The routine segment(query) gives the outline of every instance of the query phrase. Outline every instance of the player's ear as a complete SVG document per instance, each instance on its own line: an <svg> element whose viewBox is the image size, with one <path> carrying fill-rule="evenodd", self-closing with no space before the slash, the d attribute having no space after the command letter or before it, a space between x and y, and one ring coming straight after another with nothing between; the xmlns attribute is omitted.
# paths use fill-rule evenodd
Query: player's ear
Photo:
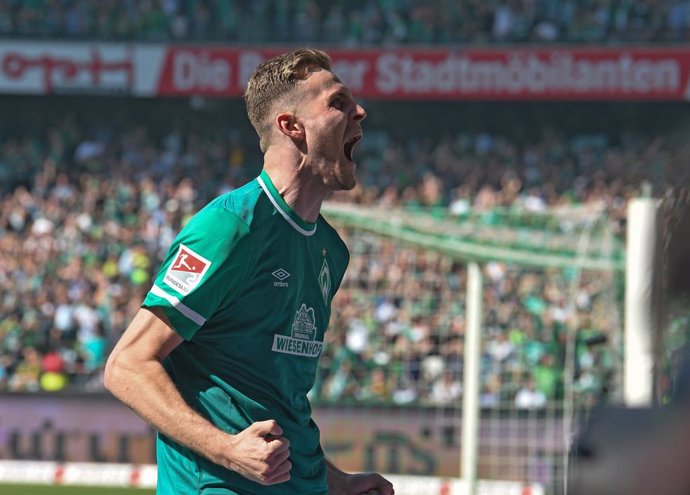
<svg viewBox="0 0 690 495"><path fill-rule="evenodd" d="M300 140L304 138L304 127L298 120L295 115L291 113L284 112L277 115L276 122L279 131L292 139Z"/></svg>

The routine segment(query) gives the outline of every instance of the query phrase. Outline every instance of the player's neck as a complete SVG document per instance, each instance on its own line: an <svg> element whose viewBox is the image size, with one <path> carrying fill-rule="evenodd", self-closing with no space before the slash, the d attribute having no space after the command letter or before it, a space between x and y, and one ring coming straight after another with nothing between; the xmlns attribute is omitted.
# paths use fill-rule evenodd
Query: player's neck
<svg viewBox="0 0 690 495"><path fill-rule="evenodd" d="M267 159L264 164L264 169L270 178L274 186L285 202L301 219L307 222L316 222L325 196L314 183L309 174L305 174L301 165L290 166L286 166L282 164L276 165L275 161L269 162Z"/></svg>

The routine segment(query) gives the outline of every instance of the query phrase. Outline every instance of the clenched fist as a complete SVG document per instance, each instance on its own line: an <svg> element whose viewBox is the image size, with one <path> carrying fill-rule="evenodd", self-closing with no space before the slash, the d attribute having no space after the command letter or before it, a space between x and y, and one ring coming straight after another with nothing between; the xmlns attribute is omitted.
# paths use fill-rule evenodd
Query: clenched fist
<svg viewBox="0 0 690 495"><path fill-rule="evenodd" d="M261 422L256 422L243 431L231 437L230 444L227 454L227 460L221 464L248 479L264 485L271 485L284 482L290 479L290 472L292 465L289 460L290 454L289 441L282 436L283 431L274 419Z"/></svg>

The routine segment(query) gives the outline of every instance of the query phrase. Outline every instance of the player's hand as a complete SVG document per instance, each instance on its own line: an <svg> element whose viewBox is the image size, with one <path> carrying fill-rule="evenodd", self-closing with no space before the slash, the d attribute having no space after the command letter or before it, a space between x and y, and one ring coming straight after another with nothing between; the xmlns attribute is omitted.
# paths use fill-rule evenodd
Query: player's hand
<svg viewBox="0 0 690 495"><path fill-rule="evenodd" d="M289 459L290 453L288 440L282 436L283 432L275 420L254 423L238 434L232 437L232 444L228 453L229 461L223 464L228 468L251 480L264 485L271 485L284 482L290 479L290 472L292 465Z"/></svg>
<svg viewBox="0 0 690 495"><path fill-rule="evenodd" d="M394 489L392 483L387 480L378 473L358 473L347 475L343 482L343 495L394 495Z"/></svg>

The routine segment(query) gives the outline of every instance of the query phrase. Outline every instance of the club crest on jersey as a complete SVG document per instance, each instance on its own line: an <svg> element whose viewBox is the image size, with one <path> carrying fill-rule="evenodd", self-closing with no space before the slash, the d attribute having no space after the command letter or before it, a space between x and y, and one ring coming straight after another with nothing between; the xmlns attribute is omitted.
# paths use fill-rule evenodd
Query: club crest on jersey
<svg viewBox="0 0 690 495"><path fill-rule="evenodd" d="M210 266L211 262L180 243L178 251L174 259L168 268L164 277L165 284L184 295L188 294L199 285L204 275Z"/></svg>
<svg viewBox="0 0 690 495"><path fill-rule="evenodd" d="M308 307L303 303L296 313L292 324L290 337L284 335L276 334L274 336L272 351L287 354L309 357L318 357L323 347L323 342L315 340L317 331L315 313L313 307Z"/></svg>
<svg viewBox="0 0 690 495"><path fill-rule="evenodd" d="M322 295L326 304L330 303L329 302L329 298L331 289L331 278L330 269L326 260L325 257L322 266L319 273L318 280Z"/></svg>

